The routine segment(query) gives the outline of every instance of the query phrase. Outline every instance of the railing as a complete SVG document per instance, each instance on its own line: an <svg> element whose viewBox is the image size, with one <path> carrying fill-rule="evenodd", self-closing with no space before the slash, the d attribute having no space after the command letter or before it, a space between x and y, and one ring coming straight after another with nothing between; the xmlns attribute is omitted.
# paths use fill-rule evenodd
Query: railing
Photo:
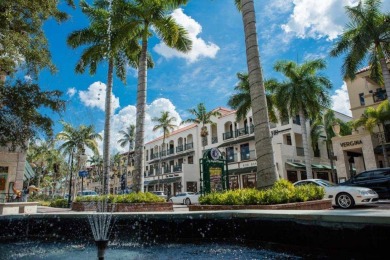
<svg viewBox="0 0 390 260"><path fill-rule="evenodd" d="M237 162L238 161L237 158L237 154L235 153L232 155L227 155L226 160L228 163L233 162Z"/></svg>
<svg viewBox="0 0 390 260"><path fill-rule="evenodd" d="M161 154L161 157L163 157L167 155L167 151L163 151L159 154Z"/></svg>
<svg viewBox="0 0 390 260"><path fill-rule="evenodd" d="M181 152L184 150L184 146L182 145L178 146L176 148L176 153Z"/></svg>
<svg viewBox="0 0 390 260"><path fill-rule="evenodd" d="M218 137L212 137L211 139L211 143L214 144L214 143L218 143Z"/></svg>
<svg viewBox="0 0 390 260"><path fill-rule="evenodd" d="M243 127L245 128L237 129L235 132L235 137L243 136L244 135L248 135L249 133L249 129L247 127Z"/></svg>
<svg viewBox="0 0 390 260"><path fill-rule="evenodd" d="M233 135L233 131L231 131L223 133L223 140L225 140L230 139L234 137Z"/></svg>
<svg viewBox="0 0 390 260"><path fill-rule="evenodd" d="M202 144L203 146L207 146L208 145L208 141L207 137L203 137L202 140Z"/></svg>
<svg viewBox="0 0 390 260"><path fill-rule="evenodd" d="M193 143L189 143L185 144L184 150L185 150L193 149Z"/></svg>
<svg viewBox="0 0 390 260"><path fill-rule="evenodd" d="M377 138L379 144L387 143L390 142L390 132L377 132L379 133L375 133L372 135L376 138Z"/></svg>
<svg viewBox="0 0 390 260"><path fill-rule="evenodd" d="M379 88L378 88L376 92L373 93L373 99L375 103L378 102L382 101L387 99L387 94L385 89Z"/></svg>
<svg viewBox="0 0 390 260"><path fill-rule="evenodd" d="M251 125L249 129L250 129L250 134L254 133L254 125Z"/></svg>
<svg viewBox="0 0 390 260"><path fill-rule="evenodd" d="M151 154L151 160L154 159L159 158L159 154L157 153L153 153L155 154Z"/></svg>
<svg viewBox="0 0 390 260"><path fill-rule="evenodd" d="M182 172L182 165L177 165L173 167L173 172Z"/></svg>
<svg viewBox="0 0 390 260"><path fill-rule="evenodd" d="M171 172L171 167L164 167L164 173L171 173L172 171Z"/></svg>
<svg viewBox="0 0 390 260"><path fill-rule="evenodd" d="M304 156L304 148L302 147L296 147L296 150L297 156Z"/></svg>
<svg viewBox="0 0 390 260"><path fill-rule="evenodd" d="M256 157L255 155L255 151L254 150L250 150L252 151L242 152L240 153L242 162L244 160L248 160L255 159Z"/></svg>
<svg viewBox="0 0 390 260"><path fill-rule="evenodd" d="M169 155L174 154L174 148L171 148L166 150L168 156Z"/></svg>

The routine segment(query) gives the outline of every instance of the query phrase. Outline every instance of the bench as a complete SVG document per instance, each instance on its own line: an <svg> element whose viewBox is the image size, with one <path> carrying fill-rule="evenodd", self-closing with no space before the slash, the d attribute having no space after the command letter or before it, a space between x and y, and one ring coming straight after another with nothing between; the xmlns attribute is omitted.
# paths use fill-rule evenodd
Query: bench
<svg viewBox="0 0 390 260"><path fill-rule="evenodd" d="M9 203L0 203L0 215L11 215L24 213L28 214L32 214L37 213L37 207L39 203L37 202L11 202Z"/></svg>

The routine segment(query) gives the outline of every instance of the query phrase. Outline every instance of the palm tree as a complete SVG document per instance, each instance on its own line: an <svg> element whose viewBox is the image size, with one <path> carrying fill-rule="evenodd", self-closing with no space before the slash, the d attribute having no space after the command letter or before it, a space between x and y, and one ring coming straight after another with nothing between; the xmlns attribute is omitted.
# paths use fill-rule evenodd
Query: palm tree
<svg viewBox="0 0 390 260"><path fill-rule="evenodd" d="M128 17L129 24L137 24L139 29L138 34L141 40L142 48L138 66L138 76L137 99L136 137L135 144L135 176L134 181L135 191L143 191L144 186L143 181L144 136L145 114L147 86L147 69L148 63L146 54L148 49L148 40L154 33L168 46L182 52L189 52L192 46L192 43L188 36L187 31L174 20L171 15L171 11L188 2L188 0L167 0L163 1L157 0L136 0L129 2L122 0L123 6L121 9L121 14Z"/></svg>
<svg viewBox="0 0 390 260"><path fill-rule="evenodd" d="M190 109L186 110L192 115L196 117L184 120L181 124L190 123L202 124L201 131L200 136L201 136L203 148L203 153L205 149L205 139L206 139L208 135L208 131L206 125L207 124L215 125L214 124L216 123L211 120L212 115L216 117L221 115L221 113L220 112L215 110L207 112L206 108L202 102L197 105L197 109Z"/></svg>
<svg viewBox="0 0 390 260"><path fill-rule="evenodd" d="M170 132L174 130L176 126L176 125L172 123L177 121L175 117L170 117L169 113L171 112L167 111L162 111L161 113L161 117L156 117L152 118L152 122L154 122L158 124L153 127L153 131L156 131L160 129L163 131L163 137L162 148L160 153L159 168L159 172L161 169L161 159L162 153L165 149L165 141L166 137L170 134ZM159 177L158 179L158 188L160 188Z"/></svg>
<svg viewBox="0 0 390 260"><path fill-rule="evenodd" d="M257 158L257 187L259 188L272 186L273 184L278 178L275 168L272 143L270 132L267 104L260 60L259 49L257 38L256 25L255 10L253 0L235 0L235 3L238 9L242 14L245 38L247 65L249 74L250 92L253 115L255 142L255 147Z"/></svg>
<svg viewBox="0 0 390 260"><path fill-rule="evenodd" d="M281 72L286 77L285 81L277 83L272 85L271 90L274 95L275 106L280 110L287 110L290 117L294 116L298 114L300 118L304 153L306 169L308 178L313 178L311 163L311 157L309 151L306 124L307 119L315 119L319 113L320 114L324 107L328 107L330 103L330 99L326 90L331 88L331 83L325 76L317 75L317 70L321 70L326 67L326 63L321 59L314 59L316 60L307 61L300 65L292 61L279 61L275 64L274 68L277 72Z"/></svg>
<svg viewBox="0 0 390 260"><path fill-rule="evenodd" d="M90 149L95 153L93 154L98 154L98 145L96 140L103 140L99 133L95 133L94 126L90 125L89 126L81 125L77 128L74 128L71 124L61 121L63 127L63 131L62 131L56 135L56 140L64 142L59 146L59 150L63 152L64 154L68 154L71 165L73 165L73 160L75 153L77 158L79 156L84 152L85 147ZM70 172L71 176L73 171L72 166L70 166ZM72 181L70 177L70 183L72 183L73 179Z"/></svg>
<svg viewBox="0 0 390 260"><path fill-rule="evenodd" d="M384 166L389 168L389 161L387 156L387 152L385 144L386 143L384 134L385 132L384 126L386 122L390 120L390 105L389 100L385 100L380 103L376 108L372 107L367 108L359 119L355 120L354 124L355 128L360 126L364 126L372 135L375 127L378 127L379 131L378 135L382 147L382 151L384 158ZM382 125L383 132L381 132L381 127Z"/></svg>
<svg viewBox="0 0 390 260"><path fill-rule="evenodd" d="M137 29L133 27L124 26L124 17L118 13L116 6L112 6L112 2L108 2L104 0L97 0L92 7L83 0L80 3L82 11L90 20L90 27L72 32L68 37L67 42L70 47L75 48L86 45L88 47L84 49L80 59L74 70L78 73L84 73L85 69L89 66L89 71L92 75L96 73L97 65L101 62L106 61L108 65L107 84L105 106L105 117L103 151L103 167L105 183L103 193L108 194L109 179L110 151L109 153L110 141L110 120L112 111L111 106L112 87L114 68L119 79L125 82L126 78L127 65L137 68L137 62L141 50L136 37L128 31ZM148 53L144 52L145 60Z"/></svg>
<svg viewBox="0 0 390 260"><path fill-rule="evenodd" d="M237 84L234 89L239 92L234 94L229 98L228 103L229 106L236 110L236 121L242 120L245 118L252 106L251 104L250 87L247 73L237 73L237 77L239 80L238 86ZM277 122L277 117L275 112L273 109L273 104L272 97L270 93L266 93L266 97L268 109L269 117L272 122ZM266 89L268 88L267 86L273 83L273 80L268 81L266 80L264 84Z"/></svg>
<svg viewBox="0 0 390 260"><path fill-rule="evenodd" d="M346 7L346 12L350 19L350 21L346 27L344 32L340 39L335 44L330 54L333 56L338 56L345 52L347 53L345 57L342 69L345 77L354 79L357 70L361 63L365 61L368 55L371 72L370 76L373 80L377 80L379 84L384 84L389 101L390 99L390 73L385 60L389 59L390 51L390 14L381 14L380 10L381 0L366 0L360 1L358 5L354 7Z"/></svg>
<svg viewBox="0 0 390 260"><path fill-rule="evenodd" d="M88 161L89 162L91 166L93 166L94 171L97 175L98 177L99 182L100 180L101 185L103 185L102 180L103 180L102 175L103 159L100 155L96 154L98 155L94 155L89 158ZM96 181L96 176L94 176L94 181Z"/></svg>
<svg viewBox="0 0 390 260"><path fill-rule="evenodd" d="M133 147L135 136L135 125L131 124L130 126L126 128L126 131L122 130L119 131L120 134L122 134L122 138L118 140L118 142L122 148L128 145L128 151L127 164L129 167L131 163L130 160L130 152L135 148Z"/></svg>

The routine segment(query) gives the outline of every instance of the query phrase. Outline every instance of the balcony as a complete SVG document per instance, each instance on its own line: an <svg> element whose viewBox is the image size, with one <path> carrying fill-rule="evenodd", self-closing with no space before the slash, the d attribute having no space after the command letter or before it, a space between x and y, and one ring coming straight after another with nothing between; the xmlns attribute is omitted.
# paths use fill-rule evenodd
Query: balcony
<svg viewBox="0 0 390 260"><path fill-rule="evenodd" d="M173 167L173 172L182 172L182 165L177 165Z"/></svg>
<svg viewBox="0 0 390 260"><path fill-rule="evenodd" d="M237 129L235 132L235 137L237 137L247 135L249 134L249 129L247 127L243 127L245 128Z"/></svg>
<svg viewBox="0 0 390 260"><path fill-rule="evenodd" d="M240 153L241 157L241 161L247 160L251 160L256 159L255 151L253 150L249 151L243 152Z"/></svg>
<svg viewBox="0 0 390 260"><path fill-rule="evenodd" d="M184 146L182 145L180 145L176 147L176 153L178 153L184 151Z"/></svg>
<svg viewBox="0 0 390 260"><path fill-rule="evenodd" d="M227 155L226 160L228 163L236 162L238 161L237 154L235 153L233 154Z"/></svg>
<svg viewBox="0 0 390 260"><path fill-rule="evenodd" d="M158 158L159 158L159 153L154 153L153 155L152 153L150 159L152 160Z"/></svg>
<svg viewBox="0 0 390 260"><path fill-rule="evenodd" d="M373 93L373 97L374 103L379 102L380 102L387 99L387 94L385 89L379 88L376 90L377 91Z"/></svg>
<svg viewBox="0 0 390 260"><path fill-rule="evenodd" d="M193 149L193 143L187 143L189 144L185 144L184 149L184 150L188 150Z"/></svg>
<svg viewBox="0 0 390 260"><path fill-rule="evenodd" d="M223 133L223 140L227 140L233 138L234 136L233 135L233 131L231 131Z"/></svg>
<svg viewBox="0 0 390 260"><path fill-rule="evenodd" d="M167 155L171 155L174 154L174 148L171 148L166 150Z"/></svg>
<svg viewBox="0 0 390 260"><path fill-rule="evenodd" d="M211 138L211 143L213 144L218 143L218 137L216 136Z"/></svg>

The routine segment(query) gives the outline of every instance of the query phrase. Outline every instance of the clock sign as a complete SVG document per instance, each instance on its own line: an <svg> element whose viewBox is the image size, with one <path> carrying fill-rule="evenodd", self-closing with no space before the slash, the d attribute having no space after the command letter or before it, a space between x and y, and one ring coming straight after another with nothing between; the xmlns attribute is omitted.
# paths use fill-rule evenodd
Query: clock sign
<svg viewBox="0 0 390 260"><path fill-rule="evenodd" d="M220 157L220 151L216 148L212 148L210 151L210 155L213 160L218 160Z"/></svg>

